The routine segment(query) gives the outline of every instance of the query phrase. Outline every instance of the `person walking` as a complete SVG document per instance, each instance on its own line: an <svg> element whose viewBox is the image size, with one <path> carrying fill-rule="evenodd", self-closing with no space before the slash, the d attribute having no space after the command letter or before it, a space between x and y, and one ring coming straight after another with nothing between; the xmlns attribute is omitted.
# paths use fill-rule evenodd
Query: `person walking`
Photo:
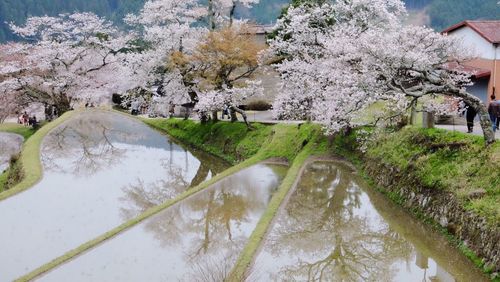
<svg viewBox="0 0 500 282"><path fill-rule="evenodd" d="M472 133L473 131L474 124L474 120L477 114L476 110L470 105L467 105L466 114L467 127L468 129L467 133Z"/></svg>
<svg viewBox="0 0 500 282"><path fill-rule="evenodd" d="M230 117L229 114L229 109L227 105L226 104L223 106L222 115L222 119L224 119L227 114L229 120Z"/></svg>
<svg viewBox="0 0 500 282"><path fill-rule="evenodd" d="M494 132L499 128L500 118L500 101L497 100L495 95L490 96L491 100L488 107L488 111Z"/></svg>

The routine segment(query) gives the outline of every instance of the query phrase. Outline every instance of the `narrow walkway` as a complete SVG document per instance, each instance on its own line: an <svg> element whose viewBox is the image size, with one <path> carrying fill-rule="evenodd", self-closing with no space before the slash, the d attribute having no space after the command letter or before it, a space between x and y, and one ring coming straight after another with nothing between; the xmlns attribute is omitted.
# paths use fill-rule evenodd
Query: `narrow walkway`
<svg viewBox="0 0 500 282"><path fill-rule="evenodd" d="M463 133L467 133L467 126L465 125L436 125L436 128L445 129L445 130L462 132ZM473 133L471 133L475 135L482 136L483 134L483 132L479 124L476 124L474 127ZM500 131L497 131L495 136L497 140L500 140Z"/></svg>
<svg viewBox="0 0 500 282"><path fill-rule="evenodd" d="M271 111L246 111L248 118L248 122L256 122L268 124L275 124L279 123L290 124L301 124L307 121L282 120L278 120L274 119ZM456 131L460 132L467 133L467 125L437 125L434 127L451 131ZM477 121L476 122L473 133L471 133L475 135L482 136L483 134L482 130ZM195 120L199 120L197 115L192 114L190 119ZM496 131L496 139L500 140L500 131ZM239 121L243 120L241 116L238 114ZM227 121L229 119L220 119L223 121ZM143 115L143 117L147 117L147 115Z"/></svg>

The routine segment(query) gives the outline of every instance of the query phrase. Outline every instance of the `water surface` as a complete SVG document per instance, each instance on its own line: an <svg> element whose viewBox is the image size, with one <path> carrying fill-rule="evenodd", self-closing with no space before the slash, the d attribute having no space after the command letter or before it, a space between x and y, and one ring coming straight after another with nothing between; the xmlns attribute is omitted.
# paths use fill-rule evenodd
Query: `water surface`
<svg viewBox="0 0 500 282"><path fill-rule="evenodd" d="M265 211L273 193L286 173L287 167L272 165L256 165L224 179L204 191L192 196L73 260L63 265L44 276L38 281L109 281L223 281L231 269L264 211Z"/></svg>
<svg viewBox="0 0 500 282"><path fill-rule="evenodd" d="M15 155L20 153L22 145L24 138L20 135L12 133L0 132L0 174L8 168L11 157Z"/></svg>
<svg viewBox="0 0 500 282"><path fill-rule="evenodd" d="M425 226L369 187L344 164L335 162L317 162L308 166L297 188L293 193L289 201L279 213L275 223L263 244L262 249L249 273L249 281L420 281L481 281L486 280L473 265L461 254L449 245L446 239Z"/></svg>
<svg viewBox="0 0 500 282"><path fill-rule="evenodd" d="M226 162L194 150L189 150L176 144L163 135L140 122L120 114L98 111L89 111L81 114L60 126L45 138L42 146L43 180L25 192L0 202L0 281L10 281L102 234L144 211L198 184L228 167Z"/></svg>

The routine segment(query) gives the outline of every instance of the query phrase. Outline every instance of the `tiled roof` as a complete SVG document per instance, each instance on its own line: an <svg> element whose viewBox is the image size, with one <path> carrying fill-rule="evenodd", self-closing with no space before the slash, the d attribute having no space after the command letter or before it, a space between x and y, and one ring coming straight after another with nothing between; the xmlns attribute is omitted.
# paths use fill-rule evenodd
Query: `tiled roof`
<svg viewBox="0 0 500 282"><path fill-rule="evenodd" d="M500 20L485 20L483 21L479 20L477 21L464 21L446 29L441 33L449 33L462 27L467 26L474 30L484 38L491 43L496 44L500 44Z"/></svg>
<svg viewBox="0 0 500 282"><path fill-rule="evenodd" d="M272 25L254 25L250 24L249 26L248 24L248 33L255 34L265 34L270 33L274 30L274 26Z"/></svg>
<svg viewBox="0 0 500 282"><path fill-rule="evenodd" d="M446 68L450 70L464 72L469 74L473 77L477 79L481 78L488 77L491 75L491 71L486 69L456 63L457 62L453 62L445 65Z"/></svg>

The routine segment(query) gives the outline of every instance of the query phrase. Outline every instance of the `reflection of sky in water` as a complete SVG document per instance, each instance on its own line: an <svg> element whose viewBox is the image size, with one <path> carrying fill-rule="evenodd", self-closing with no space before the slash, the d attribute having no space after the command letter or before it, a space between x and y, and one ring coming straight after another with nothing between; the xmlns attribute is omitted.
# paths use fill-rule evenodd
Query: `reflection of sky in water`
<svg viewBox="0 0 500 282"><path fill-rule="evenodd" d="M212 276L217 281L221 281L227 274L267 206L273 192L277 187L286 170L281 167L262 165L257 165L226 178L206 190L186 199L151 218L51 272L39 280L44 281L61 281L68 277L73 281L197 281L206 275Z"/></svg>
<svg viewBox="0 0 500 282"><path fill-rule="evenodd" d="M204 156L202 160L177 145L168 142L168 138L137 121L116 114L96 112L91 114L83 114L62 126L66 128L61 135L57 129L44 141L43 155L44 171L43 179L32 188L16 196L0 202L0 281L9 281L20 276L115 227L148 208L175 196L189 187L197 175L204 180L212 175L212 167L218 165L219 160ZM100 124L106 126L112 133L104 138L92 128L99 128ZM81 157L84 150L90 151L89 156ZM119 154L109 153L110 146Z"/></svg>
<svg viewBox="0 0 500 282"><path fill-rule="evenodd" d="M0 132L0 174L5 171L8 167L11 156L12 156L20 152L21 147L23 142L23 137L19 135L10 133Z"/></svg>
<svg viewBox="0 0 500 282"><path fill-rule="evenodd" d="M286 206L280 213L250 272L248 281L384 281L455 281L454 275L458 281L480 281L485 280L469 261L448 245L446 239L431 231L390 202L381 195L361 186L366 184L341 164L320 162L310 165L303 176L298 188L293 194ZM442 262L440 266L435 260Z"/></svg>

